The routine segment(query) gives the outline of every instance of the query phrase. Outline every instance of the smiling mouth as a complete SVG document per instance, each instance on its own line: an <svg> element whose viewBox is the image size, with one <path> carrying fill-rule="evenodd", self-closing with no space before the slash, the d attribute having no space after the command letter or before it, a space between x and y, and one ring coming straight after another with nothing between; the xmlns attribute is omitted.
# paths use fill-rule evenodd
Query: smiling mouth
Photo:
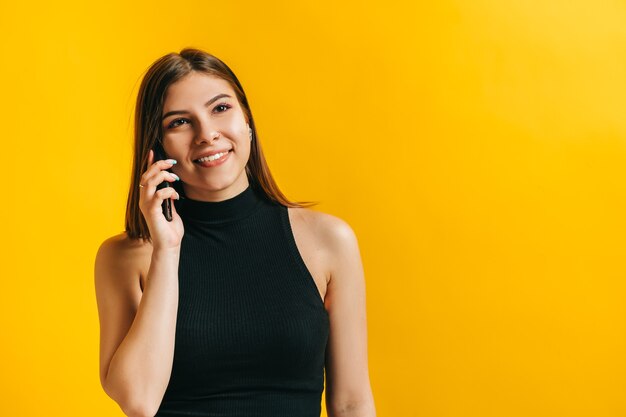
<svg viewBox="0 0 626 417"><path fill-rule="evenodd" d="M233 150L228 150L228 151L201 158L193 161L195 163L211 162L217 160L221 158Z"/></svg>

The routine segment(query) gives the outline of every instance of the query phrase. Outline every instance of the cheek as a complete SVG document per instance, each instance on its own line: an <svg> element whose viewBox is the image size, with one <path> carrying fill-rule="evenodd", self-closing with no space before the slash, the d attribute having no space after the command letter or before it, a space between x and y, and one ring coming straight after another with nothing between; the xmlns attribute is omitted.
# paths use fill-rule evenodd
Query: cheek
<svg viewBox="0 0 626 417"><path fill-rule="evenodd" d="M165 137L163 146L165 151L167 155L169 155L174 159L178 159L184 156L185 150L189 145L189 140L184 136L184 132L180 132L176 137Z"/></svg>
<svg viewBox="0 0 626 417"><path fill-rule="evenodd" d="M251 131L248 126L245 122L242 124L240 129L241 129L240 133L241 137L245 139L245 142L250 143L251 143Z"/></svg>
<svg viewBox="0 0 626 417"><path fill-rule="evenodd" d="M234 134L238 137L248 137L248 128L243 114L239 112L233 112L228 118L227 125L228 123L228 129Z"/></svg>

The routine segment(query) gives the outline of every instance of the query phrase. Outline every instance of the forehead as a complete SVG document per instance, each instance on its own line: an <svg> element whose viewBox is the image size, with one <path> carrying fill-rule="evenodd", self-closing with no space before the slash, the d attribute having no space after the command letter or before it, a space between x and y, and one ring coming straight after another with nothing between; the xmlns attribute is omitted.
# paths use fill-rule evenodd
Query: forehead
<svg viewBox="0 0 626 417"><path fill-rule="evenodd" d="M190 106L203 105L209 99L220 93L228 94L235 99L234 91L228 82L221 78L214 76L202 73L193 72L172 84L167 89L164 101L163 112L176 109L183 109Z"/></svg>

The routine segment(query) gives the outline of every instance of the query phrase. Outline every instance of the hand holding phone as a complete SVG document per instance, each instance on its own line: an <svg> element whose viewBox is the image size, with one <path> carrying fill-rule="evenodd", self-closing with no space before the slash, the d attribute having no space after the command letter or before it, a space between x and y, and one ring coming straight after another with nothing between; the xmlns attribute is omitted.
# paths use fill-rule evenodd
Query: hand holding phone
<svg viewBox="0 0 626 417"><path fill-rule="evenodd" d="M167 184L176 181L174 174L168 175L169 170L176 161L163 160L164 152L159 155L163 159L155 162L155 151L153 147L148 153L147 160L147 169L142 174L139 183L141 187L139 193L139 207L149 230L149 236L154 250L181 248L180 247L184 233L184 226L181 218L177 213L175 204L170 199L181 198L175 187ZM165 183L159 187L159 183Z"/></svg>

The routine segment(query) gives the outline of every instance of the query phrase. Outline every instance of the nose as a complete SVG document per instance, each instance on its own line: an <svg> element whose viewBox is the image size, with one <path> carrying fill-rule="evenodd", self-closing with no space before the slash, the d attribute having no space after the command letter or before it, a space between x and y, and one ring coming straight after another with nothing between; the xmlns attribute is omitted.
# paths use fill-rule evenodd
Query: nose
<svg viewBox="0 0 626 417"><path fill-rule="evenodd" d="M198 144L208 143L209 144L215 139L216 139L220 136L220 132L218 131L216 127L205 121L199 121L197 125L198 126L195 137L195 142Z"/></svg>

